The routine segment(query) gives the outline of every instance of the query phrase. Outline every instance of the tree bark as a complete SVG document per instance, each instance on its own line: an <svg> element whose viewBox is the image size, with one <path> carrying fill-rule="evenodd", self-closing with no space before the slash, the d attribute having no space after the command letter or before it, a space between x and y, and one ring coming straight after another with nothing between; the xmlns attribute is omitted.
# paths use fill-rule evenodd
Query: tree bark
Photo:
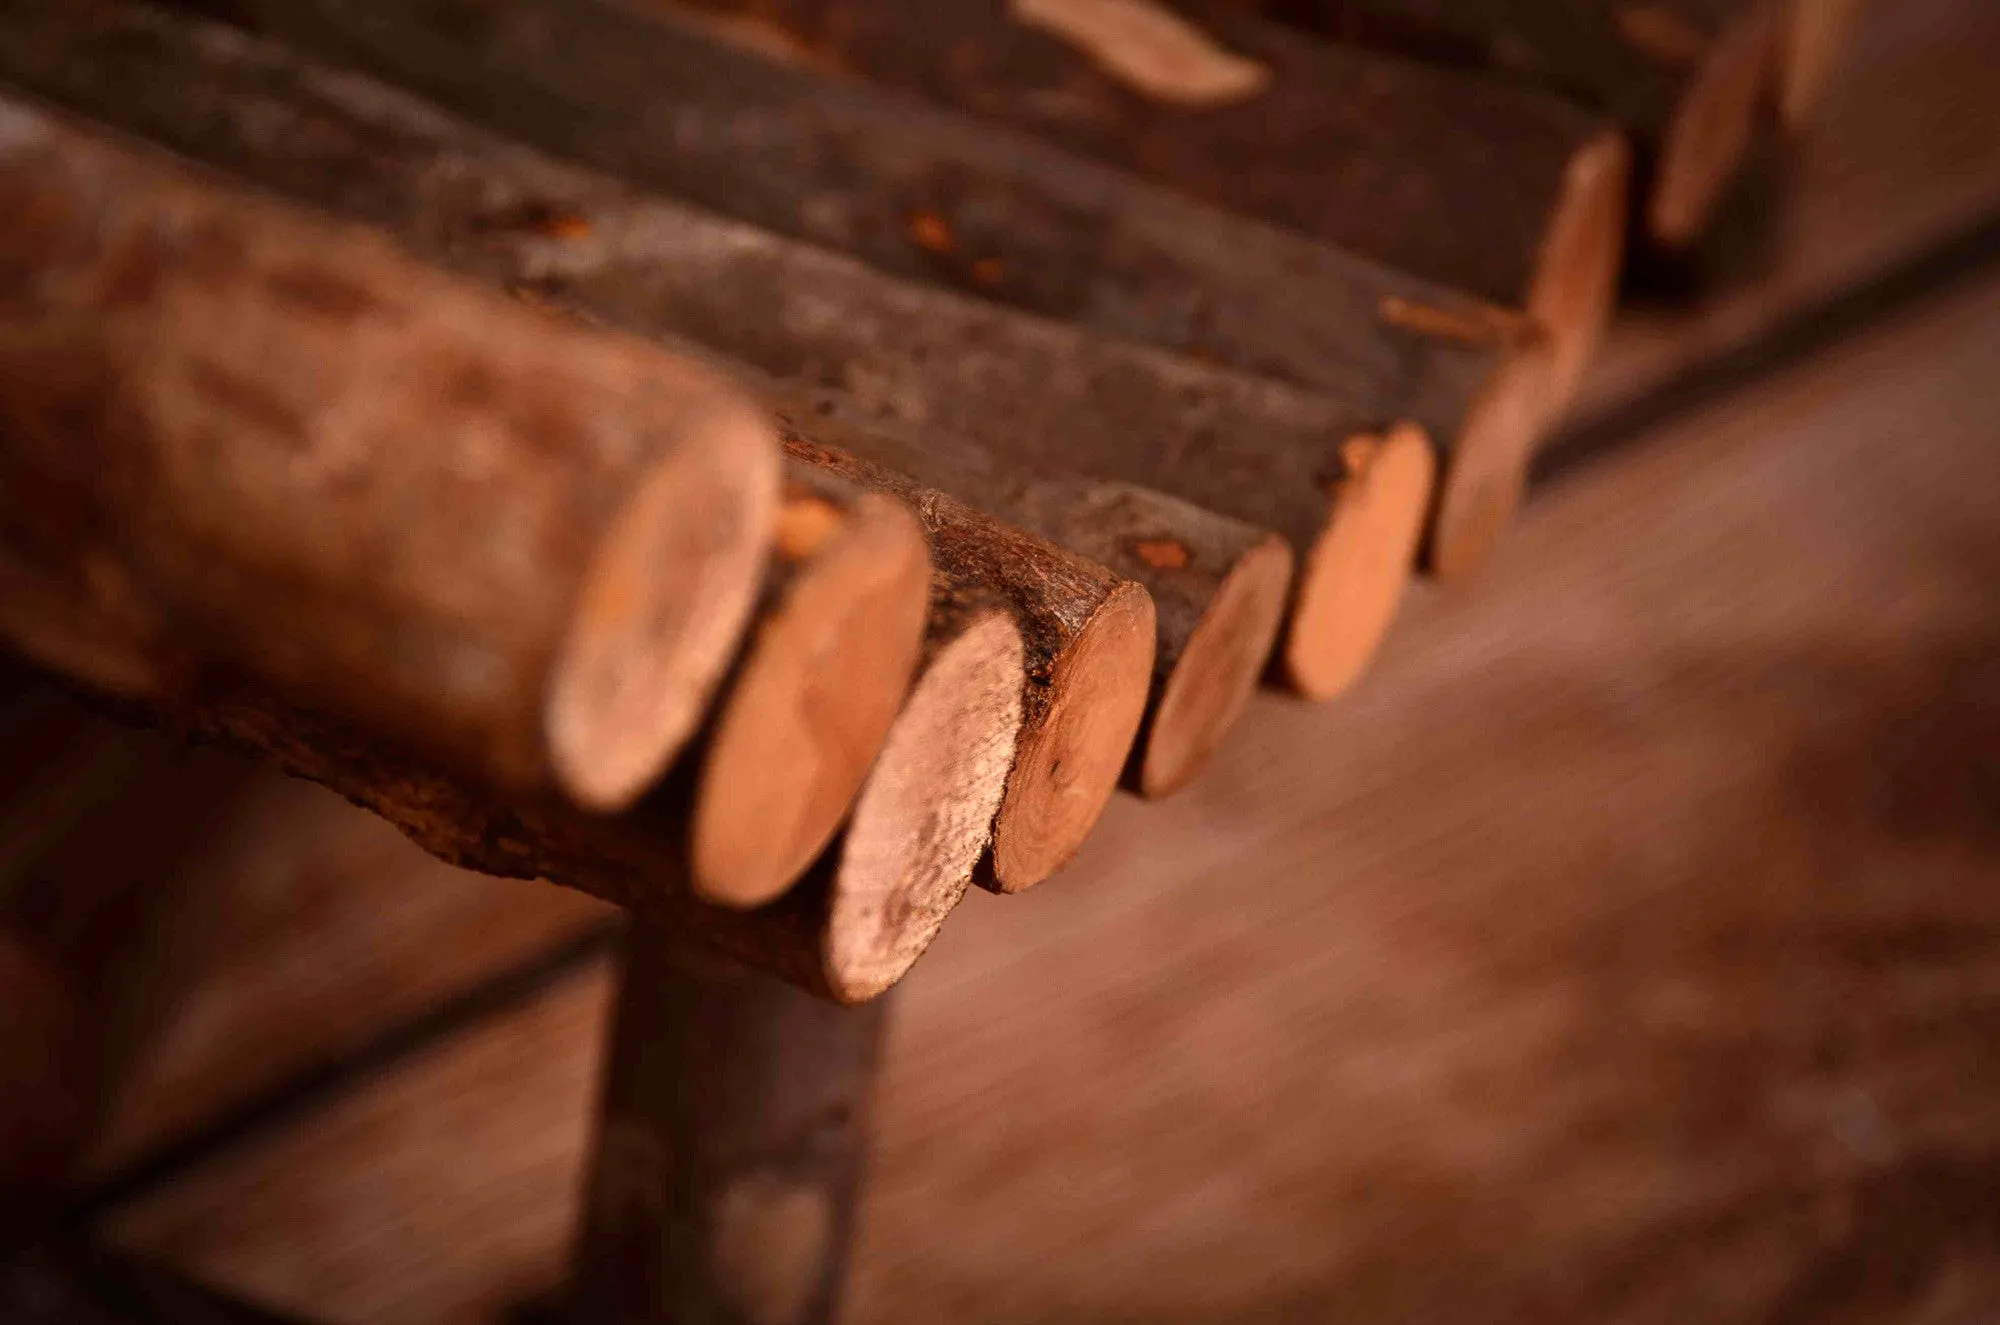
<svg viewBox="0 0 2000 1325"><path fill-rule="evenodd" d="M1516 501L1533 441L1548 425L1549 349L1529 325L1489 304L1259 222L1228 214L1020 135L766 61L711 38L685 20L601 0L230 0L236 21L412 89L509 135L759 227L860 258L877 269L1078 324L1083 329L1315 388L1344 406L1372 432L1406 419L1427 429L1446 457L1430 561L1448 573L1476 563Z"/></svg>
<svg viewBox="0 0 2000 1325"><path fill-rule="evenodd" d="M789 887L825 848L858 794L904 700L924 642L930 575L923 529L901 502L856 489L812 468L790 465L766 585L740 658L702 742L688 829L694 890L709 900L744 907L767 903Z"/></svg>
<svg viewBox="0 0 2000 1325"><path fill-rule="evenodd" d="M1431 67L1391 55L1320 43L1225 5L1186 0L1179 15L1139 0L1119 6L1120 28L1105 22L1102 3L1058 4L1028 0L689 0L733 25L760 23L792 45L800 58L1018 128L1225 209L1243 213L1533 316L1551 334L1556 362L1552 412L1560 413L1603 331L1614 300L1626 225L1630 154L1616 126L1538 89ZM1159 58L1162 36L1129 17L1134 7L1184 34L1171 67ZM1244 70L1233 83L1216 83L1216 68Z"/></svg>
<svg viewBox="0 0 2000 1325"><path fill-rule="evenodd" d="M723 378L639 343L563 325L414 263L367 234L302 216L12 98L0 110L0 634L29 656L102 692L170 704L218 677L244 677L294 703L324 708L490 786L522 792L551 788L596 809L630 805L657 776L694 727L750 612L775 505L778 467L768 425Z"/></svg>
<svg viewBox="0 0 2000 1325"><path fill-rule="evenodd" d="M957 618L941 611L929 649L934 659L893 731L846 830L795 886L769 904L749 910L716 905L694 895L682 833L686 803L672 783L635 811L619 816L592 815L556 797L508 799L405 757L327 715L288 708L265 695L210 694L196 705L165 712L110 702L107 707L122 719L272 759L285 771L321 784L395 825L422 848L449 864L495 876L546 880L588 892L627 909L659 931L837 1002L862 1003L888 989L921 954L967 887L974 861L985 843L1012 752L1021 676L1005 624L957 599Z"/></svg>
<svg viewBox="0 0 2000 1325"><path fill-rule="evenodd" d="M809 1325L833 1321L853 1227L885 1022L885 1007L832 1008L753 974L686 959L639 930L629 946L616 1010L577 1260L572 1319L580 1325L641 1325L700 1321L723 1325Z"/></svg>
<svg viewBox="0 0 2000 1325"><path fill-rule="evenodd" d="M1641 221L1646 238L1669 249L1696 240L1742 162L1770 85L1782 16L1778 0L1457 0L1446 6L1423 0L1239 0L1336 40L1516 77L1553 91L1623 125L1636 142L1642 182Z"/></svg>
<svg viewBox="0 0 2000 1325"><path fill-rule="evenodd" d="M1145 707L1157 633L1153 601L1143 587L1091 561L845 449L866 437L816 413L780 409L777 416L787 455L868 488L899 497L916 510L930 538L932 562L937 576L957 591L995 595L1008 604L1020 629L1026 675L1020 733L988 854L981 864L977 880L995 891L1017 892L1041 882L1070 860L1102 813L1124 767Z"/></svg>

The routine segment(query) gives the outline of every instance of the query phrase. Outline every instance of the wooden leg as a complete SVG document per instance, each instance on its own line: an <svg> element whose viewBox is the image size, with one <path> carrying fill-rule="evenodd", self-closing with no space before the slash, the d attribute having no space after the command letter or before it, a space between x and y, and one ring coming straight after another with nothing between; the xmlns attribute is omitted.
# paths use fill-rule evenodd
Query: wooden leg
<svg viewBox="0 0 2000 1325"><path fill-rule="evenodd" d="M673 953L643 930L634 930L616 1011L595 1153L591 1161L578 1262L574 1319L581 1325L681 1323L708 1325L819 1325L834 1318L849 1244L885 1014L882 999L855 1009L836 1006L744 969Z"/></svg>

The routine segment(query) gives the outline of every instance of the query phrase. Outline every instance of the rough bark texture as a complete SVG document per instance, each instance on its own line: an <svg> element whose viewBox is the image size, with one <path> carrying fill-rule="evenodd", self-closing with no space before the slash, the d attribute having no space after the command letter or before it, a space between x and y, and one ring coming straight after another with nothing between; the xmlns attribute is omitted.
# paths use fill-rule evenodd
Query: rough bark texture
<svg viewBox="0 0 2000 1325"><path fill-rule="evenodd" d="M834 1321L867 1142L886 1009L830 1007L756 975L685 959L640 929L628 945L587 1192L572 1319L594 1325L712 1322L716 1325L812 1325Z"/></svg>
<svg viewBox="0 0 2000 1325"><path fill-rule="evenodd" d="M1634 136L1646 177L1643 221L1647 236L1672 248L1694 239L1740 163L1770 80L1781 15L1778 0L1451 0L1238 0L1343 42L1385 49L1455 66L1498 72L1546 87L1620 123Z"/></svg>
<svg viewBox="0 0 2000 1325"><path fill-rule="evenodd" d="M875 482L887 483L921 510L935 509L934 491L1145 587L1153 601L1156 645L1142 734L1134 746L1126 784L1148 796L1167 795L1192 774L1238 714L1268 658L1287 604L1293 558L1282 537L1143 486L1003 463L993 452L945 432L917 426L903 427L844 392L796 388L738 370L787 426L806 428L815 439L864 463ZM1340 476L1317 490L1337 497L1346 477Z"/></svg>
<svg viewBox="0 0 2000 1325"><path fill-rule="evenodd" d="M326 708L488 784L520 791L551 787L600 808L629 804L656 777L693 727L750 611L778 484L769 426L722 378L637 342L566 326L420 266L371 237L275 206L18 100L0 101L0 634L30 656L104 692L171 703L210 675L243 675L299 704Z"/></svg>
<svg viewBox="0 0 2000 1325"><path fill-rule="evenodd" d="M943 920L941 915L908 915L895 906L880 907L852 922L887 931L840 937L832 932L844 915L841 879L832 856L822 858L795 887L769 905L747 911L707 903L693 896L681 828L685 789L676 778L654 795L664 813L649 805L617 818L590 814L554 797L509 800L396 754L331 717L286 707L266 696L209 694L199 703L163 713L125 705L109 706L120 718L273 760L286 772L319 783L393 824L433 856L455 866L502 877L546 880L579 889L626 908L685 945L702 947L826 998L850 1002L871 998L908 967ZM903 953L902 965L888 979L871 969L867 985L852 979L829 958L848 948Z"/></svg>
<svg viewBox="0 0 2000 1325"><path fill-rule="evenodd" d="M1558 339L1564 386L1571 386L1609 317L1623 245L1629 169L1617 128L1556 96L1501 80L1436 69L1391 55L1317 42L1223 4L1182 3L1190 46L1207 59L1183 59L1180 91L1155 76L1136 76L1145 35L1104 33L1084 20L1092 5L1044 11L1014 0L689 0L731 23L758 22L796 45L801 58L1023 129L1225 209L1241 212L1538 317ZM1246 60L1256 76L1217 96L1183 96L1216 61Z"/></svg>
<svg viewBox="0 0 2000 1325"><path fill-rule="evenodd" d="M815 411L779 409L778 418L787 456L905 500L916 510L929 535L934 575L954 590L991 593L1009 605L1021 632L1026 673L1020 738L994 832L993 848L980 868L979 882L998 891L1015 892L1041 882L1071 857L1101 813L1124 765L1144 710L1154 652L1155 608L1145 589L1102 566L855 453L852 447L869 445L867 435Z"/></svg>
<svg viewBox="0 0 2000 1325"><path fill-rule="evenodd" d="M1517 359L1545 354L1519 319L1482 302L1262 223L1225 213L1020 135L763 60L710 37L688 21L601 0L420 0L230 0L224 9L236 21L408 87L511 136L772 231L853 255L879 269L1079 324L1082 328L1318 388L1374 427L1406 418L1427 428L1447 455L1494 446L1486 432L1537 435L1547 422L1546 380L1514 371ZM1457 465L1448 468L1438 527L1449 528L1472 498L1454 498ZM1524 464L1529 443L1510 434L1499 448Z"/></svg>
<svg viewBox="0 0 2000 1325"><path fill-rule="evenodd" d="M741 906L757 906L779 895L821 853L859 792L902 704L923 646L930 578L924 533L912 513L893 499L855 489L820 470L789 465L785 494L775 528L770 572L743 650L703 742L688 830L695 890L710 900Z"/></svg>

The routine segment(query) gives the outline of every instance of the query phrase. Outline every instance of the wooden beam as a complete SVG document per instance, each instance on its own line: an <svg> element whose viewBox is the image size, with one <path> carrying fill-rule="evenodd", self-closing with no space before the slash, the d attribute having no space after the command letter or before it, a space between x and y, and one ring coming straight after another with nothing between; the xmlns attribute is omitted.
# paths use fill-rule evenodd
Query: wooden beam
<svg viewBox="0 0 2000 1325"><path fill-rule="evenodd" d="M733 906L757 906L781 894L819 855L846 816L902 706L923 647L931 571L923 529L901 502L855 488L815 468L792 464L776 526L770 574L744 649L702 742L687 828L693 888L702 897Z"/></svg>
<svg viewBox="0 0 2000 1325"><path fill-rule="evenodd" d="M232 678L332 713L498 789L559 792L597 810L628 806L655 780L696 724L749 615L776 502L779 468L768 422L719 376L636 342L570 327L417 264L367 233L310 218L12 97L0 103L0 601L0 636L43 664L103 692L171 707Z"/></svg>
<svg viewBox="0 0 2000 1325"><path fill-rule="evenodd" d="M1648 240L1668 248L1683 247L1698 237L1744 159L1773 81L1782 16L1780 0L1457 0L1446 6L1422 0L1239 0L1340 41L1516 78L1560 94L1623 125L1638 146L1642 185L1641 225Z"/></svg>

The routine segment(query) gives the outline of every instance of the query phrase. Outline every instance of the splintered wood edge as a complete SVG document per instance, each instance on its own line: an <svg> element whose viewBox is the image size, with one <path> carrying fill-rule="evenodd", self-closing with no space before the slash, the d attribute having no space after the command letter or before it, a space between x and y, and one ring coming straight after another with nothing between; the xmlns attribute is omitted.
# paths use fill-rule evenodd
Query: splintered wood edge
<svg viewBox="0 0 2000 1325"><path fill-rule="evenodd" d="M1607 130L1589 140L1568 162L1556 208L1540 252L1525 310L1550 337L1552 360L1547 405L1552 422L1568 410L1586 367L1603 340L1615 305L1629 221L1632 154L1622 132Z"/></svg>
<svg viewBox="0 0 2000 1325"><path fill-rule="evenodd" d="M1166 796L1183 786L1205 762L1240 715L1272 655L1288 601L1294 564L1291 548L1273 534L1240 557L1218 587L1165 683L1147 735L1139 777L1139 794L1151 799Z"/></svg>
<svg viewBox="0 0 2000 1325"><path fill-rule="evenodd" d="M1436 473L1435 453L1424 431L1414 425L1402 423L1380 438L1353 438L1347 444L1349 475L1334 494L1325 524L1301 566L1291 625L1284 649L1285 674L1292 687L1305 697L1323 701L1341 693L1360 677L1386 633L1411 575L1429 512Z"/></svg>
<svg viewBox="0 0 2000 1325"><path fill-rule="evenodd" d="M891 727L921 653L930 573L926 541L915 515L892 497L867 493L854 502L787 586L776 608L758 625L719 717L701 771L691 817L692 884L698 896L726 905L751 908L779 896L818 856L844 819Z"/></svg>
<svg viewBox="0 0 2000 1325"><path fill-rule="evenodd" d="M568 630L556 650L543 714L552 768L561 787L584 808L607 812L627 809L656 781L696 727L736 648L756 600L781 485L777 438L771 424L746 404L717 403L699 424L700 440L673 447L636 485L584 573Z"/></svg>
<svg viewBox="0 0 2000 1325"><path fill-rule="evenodd" d="M1778 27L1771 5L1757 4L1726 26L1709 47L1662 134L1646 212L1647 233L1654 241L1669 248L1683 247L1698 237L1728 184L1745 160L1770 80L1776 76Z"/></svg>
<svg viewBox="0 0 2000 1325"><path fill-rule="evenodd" d="M877 996L899 980L931 942L970 884L973 870L988 844L1014 758L1021 722L1024 673L1022 640L1010 615L998 608L981 616L938 652L919 677L871 772L839 848L822 961L828 991L841 1002L856 1003Z"/></svg>
<svg viewBox="0 0 2000 1325"><path fill-rule="evenodd" d="M1547 336L1536 335L1522 339L1509 348L1466 416L1459 435L1445 454L1424 562L1424 569L1441 580L1465 576L1484 562L1518 510L1534 450L1551 422L1550 395L1553 357Z"/></svg>
<svg viewBox="0 0 2000 1325"><path fill-rule="evenodd" d="M1000 893L1018 892L1044 881L1076 853L1113 794L1145 711L1156 644L1155 608L1149 592L1127 581L1106 597L1056 664L1047 684L1049 704L1039 724L1023 733L995 826L990 875L980 881Z"/></svg>

